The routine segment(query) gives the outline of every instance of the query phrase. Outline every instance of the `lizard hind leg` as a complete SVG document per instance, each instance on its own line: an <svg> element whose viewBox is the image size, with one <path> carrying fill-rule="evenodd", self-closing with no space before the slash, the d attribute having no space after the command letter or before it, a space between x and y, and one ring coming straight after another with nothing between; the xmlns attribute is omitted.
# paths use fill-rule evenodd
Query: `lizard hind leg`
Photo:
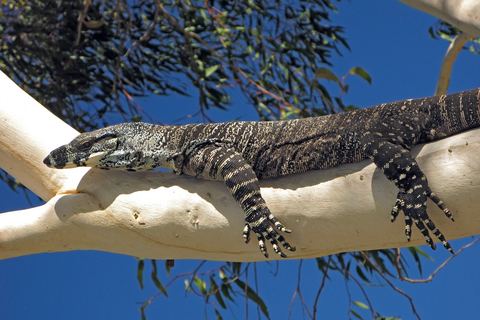
<svg viewBox="0 0 480 320"><path fill-rule="evenodd" d="M431 248L435 250L435 245L430 235L431 232L443 245L449 252L453 253L453 249L444 236L427 214L427 199L430 198L444 213L448 217L452 220L452 215L450 211L438 197L429 188L427 179L415 160L411 156L409 151L403 146L384 139L378 139L378 136L370 135L364 139L365 152L383 172L388 179L394 182L399 189L396 201L391 212L391 221L393 222L401 210L405 216L405 234L408 240L410 240L411 232L411 225L415 224Z"/></svg>

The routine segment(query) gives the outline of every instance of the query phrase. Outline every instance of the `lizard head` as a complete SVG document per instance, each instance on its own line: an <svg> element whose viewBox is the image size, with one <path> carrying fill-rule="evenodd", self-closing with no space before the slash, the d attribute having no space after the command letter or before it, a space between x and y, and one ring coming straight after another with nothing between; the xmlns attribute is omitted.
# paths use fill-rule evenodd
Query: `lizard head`
<svg viewBox="0 0 480 320"><path fill-rule="evenodd" d="M123 169L135 169L137 161L142 160L145 141L142 141L137 134L148 124L136 123L127 123L108 127L89 132L82 133L69 143L59 147L52 151L43 161L45 165L54 168L69 168L82 166L93 167L104 169L116 168Z"/></svg>

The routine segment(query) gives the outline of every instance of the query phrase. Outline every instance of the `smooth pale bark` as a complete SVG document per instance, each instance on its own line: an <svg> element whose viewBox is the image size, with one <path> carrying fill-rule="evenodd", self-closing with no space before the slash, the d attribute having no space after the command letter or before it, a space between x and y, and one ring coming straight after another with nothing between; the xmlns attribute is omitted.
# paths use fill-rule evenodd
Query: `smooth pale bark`
<svg viewBox="0 0 480 320"><path fill-rule="evenodd" d="M0 105L0 167L11 174L18 181L26 186L44 200L48 200L56 194L61 188L66 187L73 174L58 170L51 170L42 163L43 158L53 149L73 139L79 133L55 116L20 88L0 70L0 90L1 94ZM86 169L78 169L76 174L81 174Z"/></svg>
<svg viewBox="0 0 480 320"><path fill-rule="evenodd" d="M437 17L451 24L466 33L473 36L480 36L480 1L476 0L399 0L402 2L427 13Z"/></svg>
<svg viewBox="0 0 480 320"><path fill-rule="evenodd" d="M447 94L453 65L458 55L461 51L466 43L471 40L471 36L463 33L459 33L453 40L450 44L445 55L441 66L439 78L437 82L437 86L435 92L435 96L443 95Z"/></svg>
<svg viewBox="0 0 480 320"><path fill-rule="evenodd" d="M223 260L250 261L262 260L255 241L245 246L241 237L244 215L223 184L165 173L134 173L94 170L84 168L61 170L48 169L40 162L50 150L68 141L76 135L74 131L28 96L4 75L0 73L0 89L5 98L0 102L0 166L48 202L41 207L0 214L0 259L36 253L88 249L107 251L148 258L193 258ZM395 198L396 189L369 161L327 170L317 171L262 182L262 192L272 211L294 231L288 238L297 248L297 252L289 254L293 258L315 257L338 252L403 246L424 243L417 230L408 244L403 235L403 219L393 224L389 222L389 214ZM478 234L480 230L480 160L480 128L414 149L420 164L429 178L432 188L444 199L455 214L456 222L452 223L430 202L429 214L449 239ZM270 250L272 259L279 258Z"/></svg>

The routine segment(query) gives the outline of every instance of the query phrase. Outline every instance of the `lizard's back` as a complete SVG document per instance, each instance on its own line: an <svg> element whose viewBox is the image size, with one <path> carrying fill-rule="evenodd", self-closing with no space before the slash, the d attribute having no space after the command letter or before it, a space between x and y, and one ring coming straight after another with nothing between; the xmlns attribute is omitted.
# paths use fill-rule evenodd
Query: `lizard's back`
<svg viewBox="0 0 480 320"><path fill-rule="evenodd" d="M362 132L359 119L373 116L372 108L344 113L325 116L292 120L278 121L248 122L248 121L190 125L183 128L184 141L208 139L216 139L235 149L251 165L259 179L303 172L310 170L330 168L343 164L361 161L367 157L359 146L359 136Z"/></svg>
<svg viewBox="0 0 480 320"><path fill-rule="evenodd" d="M406 100L380 105L374 108L362 109L337 114L293 120L250 122L232 122L183 126L183 141L201 140L206 138L218 139L238 151L252 167L259 179L303 172L311 170L331 168L343 164L358 162L368 158L365 149L365 141L360 141L365 134L373 131L379 135L372 138L389 140L408 148L416 144L436 140L478 126L480 110L477 108L480 90L472 91L445 96Z"/></svg>

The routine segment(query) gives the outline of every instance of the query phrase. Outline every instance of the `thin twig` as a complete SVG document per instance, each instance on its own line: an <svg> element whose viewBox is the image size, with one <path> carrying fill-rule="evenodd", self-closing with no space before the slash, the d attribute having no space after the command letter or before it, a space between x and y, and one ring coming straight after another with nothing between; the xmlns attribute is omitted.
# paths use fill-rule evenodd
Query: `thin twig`
<svg viewBox="0 0 480 320"><path fill-rule="evenodd" d="M371 313L372 319L376 319L377 317L377 313L374 308L372 303L368 295L363 286L357 278L352 274L348 271L347 272L348 274L350 279L352 279L357 285L365 299L369 307L369 309Z"/></svg>
<svg viewBox="0 0 480 320"><path fill-rule="evenodd" d="M258 279L257 264L256 262L253 263L254 273L254 283L256 292L258 293L259 291ZM261 315L259 306L257 304L257 318L260 319L261 319Z"/></svg>
<svg viewBox="0 0 480 320"><path fill-rule="evenodd" d="M162 5L160 0L155 0L155 10L154 17L147 29L137 41L136 39L133 43L125 53L123 56L126 57L137 47L141 44L148 41L151 38L157 24L159 23L160 19L160 6Z"/></svg>
<svg viewBox="0 0 480 320"><path fill-rule="evenodd" d="M461 252L470 247L474 245L478 242L480 241L480 238L475 238L475 239L463 246L452 255L451 255L440 264L428 277L424 278L420 278L416 279L407 277L403 275L402 274L400 269L398 265L396 263L395 265L396 271L397 269L398 278L403 281L410 283L426 283L431 282L436 275L453 259L458 256ZM398 260L398 254L397 256L397 262Z"/></svg>
<svg viewBox="0 0 480 320"><path fill-rule="evenodd" d="M293 293L291 298L290 301L288 309L289 310L288 313L288 319L291 319L293 309L292 307L297 295L298 294L296 290Z"/></svg>
<svg viewBox="0 0 480 320"><path fill-rule="evenodd" d="M79 14L77 21L77 31L76 38L74 44L75 48L76 47L80 44L81 35L84 22L85 24L85 19L90 6L91 6L91 0L84 0L84 5L83 9Z"/></svg>
<svg viewBox="0 0 480 320"><path fill-rule="evenodd" d="M328 273L331 260L332 259L330 255L328 258L327 265L327 267L324 272L323 270L323 275L321 280L320 285L316 293L312 310L312 318L315 319L317 318L317 311L318 303L321 293L322 292L325 285Z"/></svg>
<svg viewBox="0 0 480 320"><path fill-rule="evenodd" d="M248 266L247 266L245 274L245 286L244 290L245 304L245 319L248 320L248 313L249 315L248 309L248 289L247 291L248 285Z"/></svg>
<svg viewBox="0 0 480 320"><path fill-rule="evenodd" d="M301 288L301 278L303 262L305 260L301 259L299 262L298 266L297 275L297 283L296 288L293 295L292 296L289 306L289 319L291 318L292 308L293 303L297 296L299 297L302 306L302 310L306 313L309 318L313 319L313 317L309 310L302 293Z"/></svg>

